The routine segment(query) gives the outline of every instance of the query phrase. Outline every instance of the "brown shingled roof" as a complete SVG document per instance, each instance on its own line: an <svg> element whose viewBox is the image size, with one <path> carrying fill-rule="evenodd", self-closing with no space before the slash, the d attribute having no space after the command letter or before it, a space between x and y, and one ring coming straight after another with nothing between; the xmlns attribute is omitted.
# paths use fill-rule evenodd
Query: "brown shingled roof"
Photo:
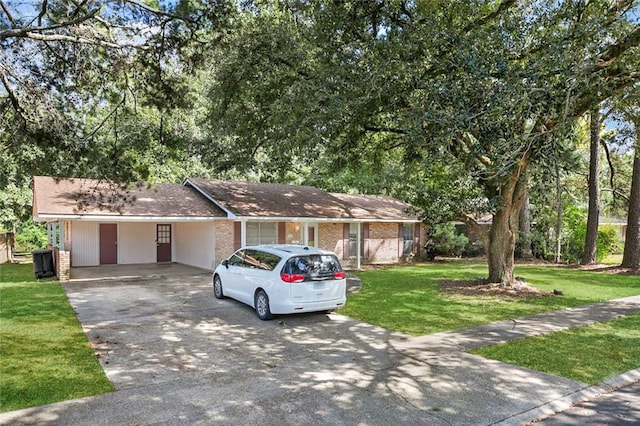
<svg viewBox="0 0 640 426"><path fill-rule="evenodd" d="M418 220L414 214L408 213L409 205L389 197L362 195L332 194L310 186L264 183L256 183L229 181L212 181L201 179L188 179L185 183L193 185L201 190L208 196L229 212L239 217L307 218L329 219L392 220Z"/></svg>
<svg viewBox="0 0 640 426"><path fill-rule="evenodd" d="M345 203L345 205L349 205L355 216L361 219L397 220L399 221L410 220L418 220L415 210L411 205L400 201L392 197L386 196L345 194L339 193L332 193L332 195Z"/></svg>
<svg viewBox="0 0 640 426"><path fill-rule="evenodd" d="M136 218L140 219L156 217L171 218L227 218L227 212L238 217L257 218L295 218L353 220L418 221L417 216L411 212L411 206L390 197L367 195L334 194L309 186L228 181L212 181L200 179L187 179L184 185L163 183L151 186L139 185L129 188L123 188L111 182L77 178L59 178L36 176L33 180L34 203L33 210L36 219L78 216L88 217L97 216Z"/></svg>
<svg viewBox="0 0 640 426"><path fill-rule="evenodd" d="M33 205L34 217L53 216L96 216L161 217L175 218L182 217L194 218L219 217L226 217L226 213L200 195L194 189L178 184L159 184L151 186L139 185L126 190L111 182L89 179L36 176L33 180L34 203Z"/></svg>
<svg viewBox="0 0 640 426"><path fill-rule="evenodd" d="M207 193L209 196L234 215L242 217L285 217L308 218L352 218L342 202L324 191L313 187L282 184L241 182L235 181L212 181L200 179L189 179L188 181Z"/></svg>

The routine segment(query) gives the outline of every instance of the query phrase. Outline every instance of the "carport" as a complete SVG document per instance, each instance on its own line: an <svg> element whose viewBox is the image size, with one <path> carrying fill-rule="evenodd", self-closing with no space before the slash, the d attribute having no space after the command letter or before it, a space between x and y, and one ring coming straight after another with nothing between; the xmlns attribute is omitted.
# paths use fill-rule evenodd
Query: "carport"
<svg viewBox="0 0 640 426"><path fill-rule="evenodd" d="M71 282L120 280L146 278L161 277L190 276L208 274L212 272L206 269L174 262L174 263L123 264L92 266L71 268Z"/></svg>

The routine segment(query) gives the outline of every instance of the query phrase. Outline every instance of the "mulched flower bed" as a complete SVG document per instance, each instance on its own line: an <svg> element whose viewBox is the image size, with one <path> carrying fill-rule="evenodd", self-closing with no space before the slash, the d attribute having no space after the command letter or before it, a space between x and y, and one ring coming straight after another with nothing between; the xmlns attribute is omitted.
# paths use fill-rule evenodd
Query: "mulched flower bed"
<svg viewBox="0 0 640 426"><path fill-rule="evenodd" d="M440 286L442 290L448 293L475 296L498 296L512 298L534 298L555 296L554 292L544 292L532 286L521 280L510 286L504 286L498 283L490 283L485 279L480 278L475 280L445 280L440 282Z"/></svg>

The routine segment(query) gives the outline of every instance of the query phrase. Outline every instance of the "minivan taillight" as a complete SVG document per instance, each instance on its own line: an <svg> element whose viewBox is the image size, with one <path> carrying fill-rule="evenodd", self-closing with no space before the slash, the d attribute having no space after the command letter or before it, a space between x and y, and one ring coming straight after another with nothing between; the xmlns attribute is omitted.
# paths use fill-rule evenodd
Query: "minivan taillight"
<svg viewBox="0 0 640 426"><path fill-rule="evenodd" d="M281 276L282 281L289 283L297 283L302 282L305 280L305 276L301 274L290 274L282 273Z"/></svg>
<svg viewBox="0 0 640 426"><path fill-rule="evenodd" d="M343 271L339 271L334 274L334 278L337 279L342 279L346 278L346 273Z"/></svg>

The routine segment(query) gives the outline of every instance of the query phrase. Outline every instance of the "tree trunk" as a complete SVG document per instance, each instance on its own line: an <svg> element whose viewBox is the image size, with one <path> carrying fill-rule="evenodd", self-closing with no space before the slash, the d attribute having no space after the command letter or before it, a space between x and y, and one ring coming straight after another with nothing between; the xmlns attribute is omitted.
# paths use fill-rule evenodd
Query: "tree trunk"
<svg viewBox="0 0 640 426"><path fill-rule="evenodd" d="M635 155L633 166L632 182L627 222L627 227L625 237L625 243L622 264L621 266L635 269L640 268L640 130L636 123L636 135L638 139L636 140Z"/></svg>
<svg viewBox="0 0 640 426"><path fill-rule="evenodd" d="M524 199L522 207L519 214L519 233L521 252L521 259L529 259L533 258L532 249L531 230L529 197L527 189Z"/></svg>
<svg viewBox="0 0 640 426"><path fill-rule="evenodd" d="M556 162L555 167L556 186L557 194L556 192L557 202L557 216L555 232L556 241L555 242L555 262L560 264L561 258L561 254L562 240L561 236L562 230L563 210L562 189L559 165Z"/></svg>
<svg viewBox="0 0 640 426"><path fill-rule="evenodd" d="M588 208L587 226L585 239L584 254L581 262L583 265L594 264L596 261L598 228L600 211L600 193L599 178L600 160L599 156L600 140L600 111L596 108L590 112L590 168L588 182L589 203Z"/></svg>
<svg viewBox="0 0 640 426"><path fill-rule="evenodd" d="M518 217L526 192L526 181L522 178L528 164L528 155L522 162L501 185L498 192L498 207L493 219L489 234L488 261L489 274L488 281L508 286L514 283L514 256L518 227Z"/></svg>

